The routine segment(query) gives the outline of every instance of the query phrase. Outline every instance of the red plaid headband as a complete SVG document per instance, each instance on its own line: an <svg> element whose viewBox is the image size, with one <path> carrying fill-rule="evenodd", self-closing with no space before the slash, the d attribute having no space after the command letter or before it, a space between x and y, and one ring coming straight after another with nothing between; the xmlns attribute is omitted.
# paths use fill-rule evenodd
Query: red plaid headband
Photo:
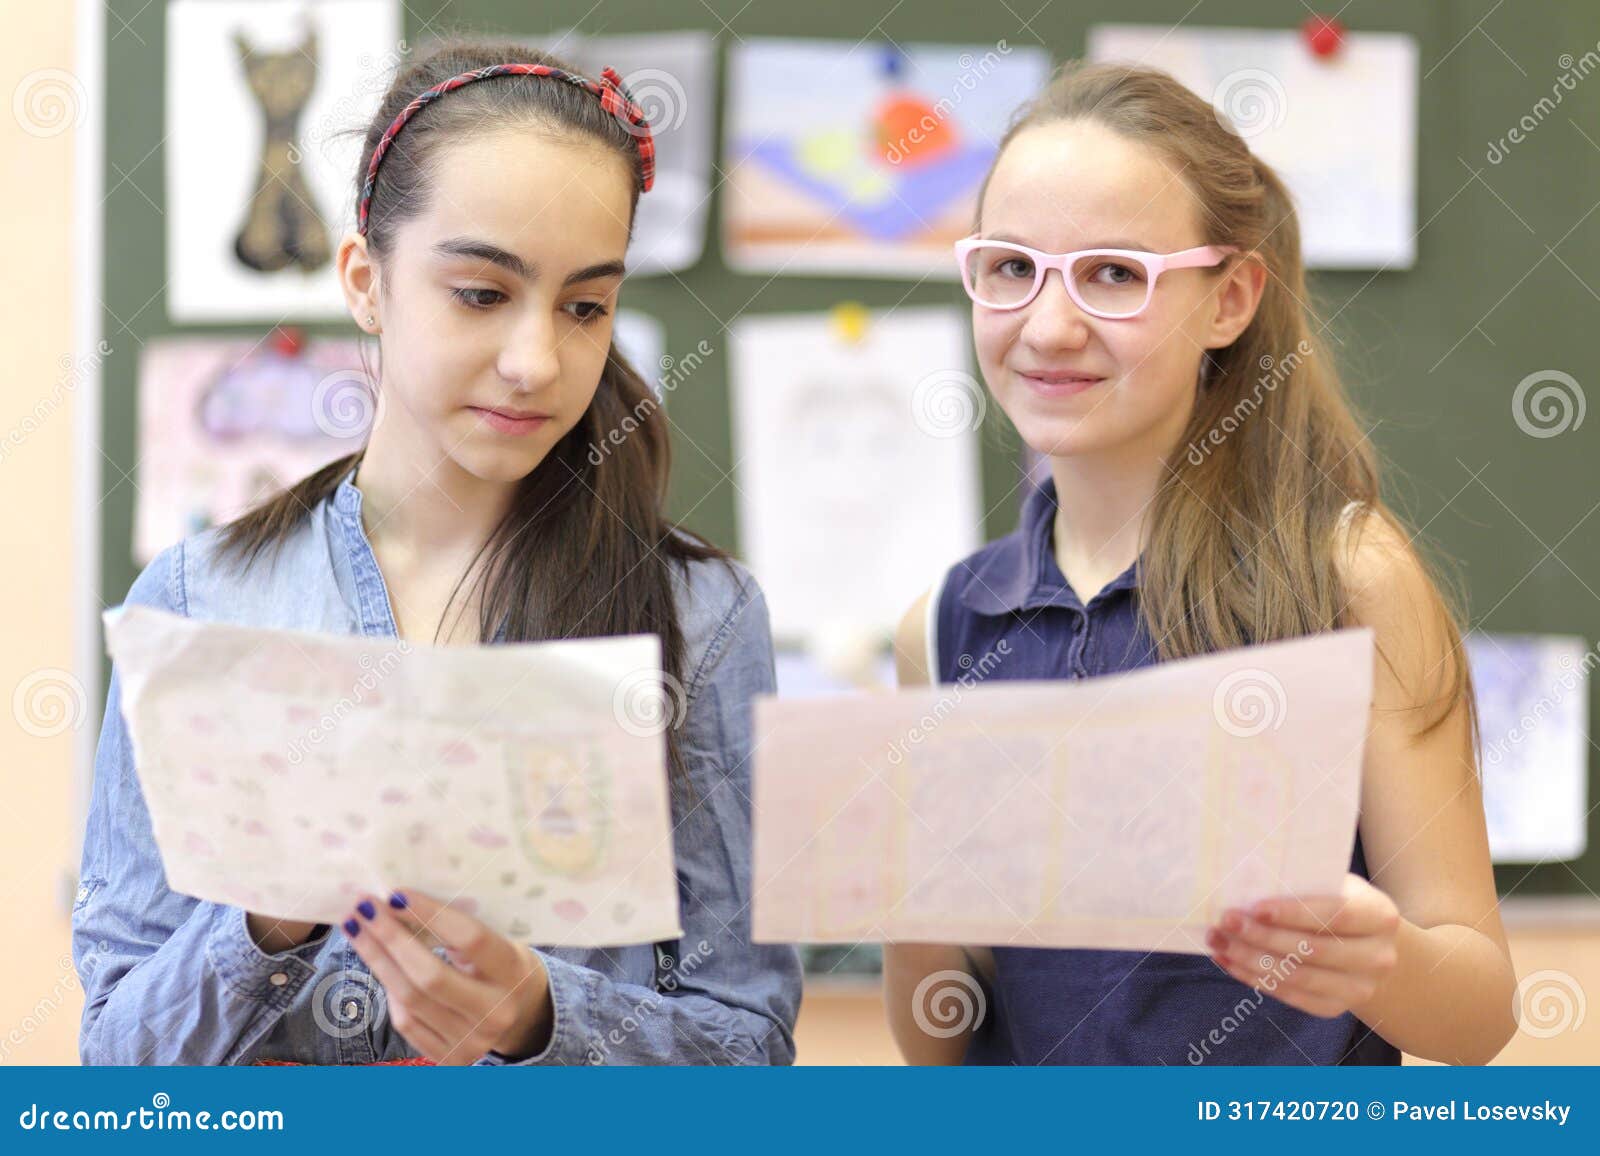
<svg viewBox="0 0 1600 1156"><path fill-rule="evenodd" d="M395 136L419 110L443 95L471 82L503 75L528 75L558 79L580 87L597 97L606 112L622 121L628 132L636 139L641 162L643 191L649 191L653 184L655 161L655 147L647 116L631 98L615 71L609 67L603 68L599 84L583 76L545 65L522 63L511 63L485 67L455 76L419 94L397 115L375 147L364 182L358 209L358 232L363 235L367 232L369 206L382 160Z"/></svg>

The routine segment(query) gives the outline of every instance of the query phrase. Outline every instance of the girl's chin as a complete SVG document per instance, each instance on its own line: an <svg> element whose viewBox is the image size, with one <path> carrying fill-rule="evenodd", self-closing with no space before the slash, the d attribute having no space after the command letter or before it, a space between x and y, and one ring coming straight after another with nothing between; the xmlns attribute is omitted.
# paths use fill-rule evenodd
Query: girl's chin
<svg viewBox="0 0 1600 1156"><path fill-rule="evenodd" d="M1016 424L1022 440L1036 453L1049 457L1066 457L1098 452L1111 448L1121 439L1091 420L1024 421Z"/></svg>
<svg viewBox="0 0 1600 1156"><path fill-rule="evenodd" d="M486 482L517 482L532 473L548 454L549 447L541 443L537 446L526 444L517 446L460 444L451 452L451 456L464 471Z"/></svg>

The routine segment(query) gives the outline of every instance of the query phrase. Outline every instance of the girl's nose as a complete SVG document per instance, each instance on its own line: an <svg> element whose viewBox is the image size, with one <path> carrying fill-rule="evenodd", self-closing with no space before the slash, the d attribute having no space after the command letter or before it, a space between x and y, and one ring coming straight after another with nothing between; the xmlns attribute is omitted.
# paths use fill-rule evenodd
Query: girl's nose
<svg viewBox="0 0 1600 1156"><path fill-rule="evenodd" d="M1079 349L1086 345L1089 337L1089 315L1080 308L1067 291L1060 270L1049 270L1037 295L1024 309L1026 317L1021 333L1022 339L1032 347L1045 350L1058 349Z"/></svg>
<svg viewBox="0 0 1600 1156"><path fill-rule="evenodd" d="M517 326L501 353L498 364L499 373L507 383L517 388L531 390L552 384L558 379L560 366L558 340L554 325L547 317L531 319L528 323Z"/></svg>

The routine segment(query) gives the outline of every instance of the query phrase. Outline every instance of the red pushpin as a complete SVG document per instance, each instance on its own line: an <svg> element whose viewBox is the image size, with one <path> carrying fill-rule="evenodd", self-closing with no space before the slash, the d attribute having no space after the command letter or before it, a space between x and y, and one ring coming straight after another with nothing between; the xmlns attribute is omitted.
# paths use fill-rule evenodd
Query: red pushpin
<svg viewBox="0 0 1600 1156"><path fill-rule="evenodd" d="M274 351L285 357L295 357L300 353L304 345L304 334L299 328L291 326L276 328L271 338L271 344Z"/></svg>
<svg viewBox="0 0 1600 1156"><path fill-rule="evenodd" d="M1316 57L1326 59L1332 57L1342 48L1346 29L1337 18L1314 15L1304 19L1301 27L1303 35L1310 50Z"/></svg>

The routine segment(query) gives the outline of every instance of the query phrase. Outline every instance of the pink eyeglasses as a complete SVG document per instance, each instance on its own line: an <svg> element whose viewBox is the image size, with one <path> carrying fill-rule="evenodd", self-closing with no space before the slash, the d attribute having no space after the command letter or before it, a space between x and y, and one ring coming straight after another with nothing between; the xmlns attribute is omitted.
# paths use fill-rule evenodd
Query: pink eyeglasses
<svg viewBox="0 0 1600 1156"><path fill-rule="evenodd" d="M966 293L979 305L995 310L1014 310L1025 306L1037 296L1048 270L1057 269L1072 300L1087 313L1105 319L1128 319L1141 314L1150 302L1157 279L1168 270L1217 266L1238 248L1231 246L1203 246L1167 254L1117 249L1093 249L1053 255L1015 243L967 238L954 245Z"/></svg>

